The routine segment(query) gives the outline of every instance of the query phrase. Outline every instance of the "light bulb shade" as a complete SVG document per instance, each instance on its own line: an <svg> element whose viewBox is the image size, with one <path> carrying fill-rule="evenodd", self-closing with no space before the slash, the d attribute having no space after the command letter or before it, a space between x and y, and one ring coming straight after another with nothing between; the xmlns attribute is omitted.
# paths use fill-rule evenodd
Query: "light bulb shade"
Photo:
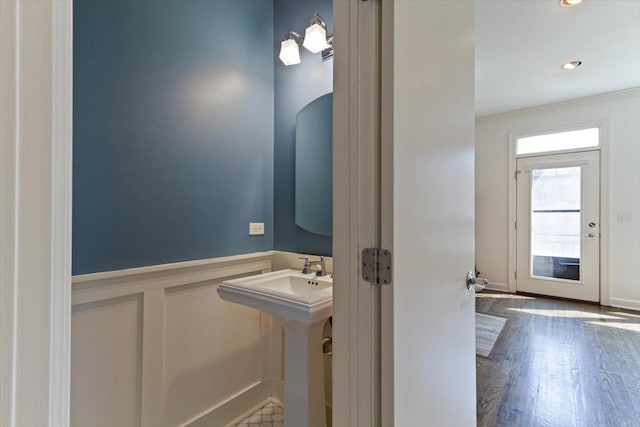
<svg viewBox="0 0 640 427"><path fill-rule="evenodd" d="M299 47L297 43L294 39L290 38L281 42L281 46L279 56L280 59L286 66L298 64L302 61L300 61Z"/></svg>
<svg viewBox="0 0 640 427"><path fill-rule="evenodd" d="M313 53L317 53L329 47L327 42L326 35L326 29L318 23L314 23L306 28L303 46L307 49Z"/></svg>

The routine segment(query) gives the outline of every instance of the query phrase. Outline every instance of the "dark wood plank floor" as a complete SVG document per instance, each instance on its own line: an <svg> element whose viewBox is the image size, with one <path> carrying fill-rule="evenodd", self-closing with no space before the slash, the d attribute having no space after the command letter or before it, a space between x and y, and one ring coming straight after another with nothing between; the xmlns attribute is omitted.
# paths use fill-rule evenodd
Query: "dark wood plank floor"
<svg viewBox="0 0 640 427"><path fill-rule="evenodd" d="M640 427L640 312L630 311L577 302L491 292L477 293L476 304L477 312L507 317L506 325L488 358L477 356L478 427L515 427L520 426L543 427Z"/></svg>

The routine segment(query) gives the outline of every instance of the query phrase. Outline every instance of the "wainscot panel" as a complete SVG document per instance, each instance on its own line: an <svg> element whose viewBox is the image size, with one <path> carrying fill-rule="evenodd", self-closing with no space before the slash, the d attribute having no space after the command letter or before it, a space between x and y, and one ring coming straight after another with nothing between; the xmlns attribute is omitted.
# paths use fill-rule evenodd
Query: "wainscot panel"
<svg viewBox="0 0 640 427"><path fill-rule="evenodd" d="M71 426L132 426L140 424L142 360L142 293L130 295L77 305L73 307L72 316L71 389L72 398Z"/></svg>
<svg viewBox="0 0 640 427"><path fill-rule="evenodd" d="M72 354L72 388L71 403L72 425L172 426L198 422L204 420L227 423L271 396L282 400L281 353L281 331L278 323L258 311L222 301L216 293L217 285L226 279L261 273L272 270L272 251L251 254L76 276L73 280Z"/></svg>

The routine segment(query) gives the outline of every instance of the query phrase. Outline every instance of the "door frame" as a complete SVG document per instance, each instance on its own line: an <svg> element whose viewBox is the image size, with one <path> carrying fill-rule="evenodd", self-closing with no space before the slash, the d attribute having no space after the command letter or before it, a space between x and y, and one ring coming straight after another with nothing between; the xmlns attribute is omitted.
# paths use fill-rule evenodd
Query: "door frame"
<svg viewBox="0 0 640 427"><path fill-rule="evenodd" d="M362 247L380 247L380 182L379 173L381 129L380 120L380 37L381 1L333 0L334 32L337 36L334 43L333 182L343 184L333 186L333 221L334 295L333 412L333 426L381 425L380 324L380 287L370 285L360 277L360 255Z"/></svg>
<svg viewBox="0 0 640 427"><path fill-rule="evenodd" d="M0 193L2 200L10 202L0 204L0 322L0 425L12 427L20 425L69 426L71 281L72 102L72 1L66 0L49 2L8 0L0 2L0 154Z"/></svg>
<svg viewBox="0 0 640 427"><path fill-rule="evenodd" d="M4 89L21 88L20 83L30 83L30 79L45 81L52 97L48 102L42 102L37 93L32 94L33 104L22 103L24 108L37 103L51 115L50 120L32 125L51 126L52 138L40 140L41 149L28 152L31 156L50 161L54 174L45 189L35 186L22 188L18 181L17 155L22 142L16 135L16 111L21 91L2 99L2 109L13 114L0 116L3 141L6 137L11 143L6 145L9 155L0 156L2 195L17 203L25 197L36 198L38 218L54 226L51 233L25 246L19 231L19 209L13 210L14 203L1 205L0 229L15 237L0 242L0 265L12 267L0 269L2 280L0 338L1 349L12 348L12 355L3 353L0 365L0 424L8 426L27 424L69 426L71 281L72 102L73 7L71 0L52 2L32 2L30 12L50 18L51 26L29 27L19 20L32 14L20 13L23 7L18 0L0 2L0 34L3 71L0 75L0 86ZM375 358L364 359L361 350L373 344L359 327L359 316L368 317L376 299L366 286L360 286L358 249L364 242L374 244L378 216L362 216L367 209L374 214L377 203L374 174L377 157L366 159L367 145L375 142L370 132L377 132L379 112L366 109L377 89L377 67L366 67L366 63L378 59L371 55L378 40L370 37L378 28L378 15L371 13L372 2L334 0L334 29L341 36L336 38L335 69L336 80L334 122L334 182L348 182L343 186L338 186L334 196L335 225L334 258L346 260L335 264L336 287L334 308L336 323L345 325L334 329L336 348L334 355L334 425L365 425L378 410L379 395L370 375L363 375L361 366L371 371ZM46 260L50 261L50 268L41 271L45 276L38 293L22 296L21 283L18 278L30 256L39 254L47 248ZM20 43L21 40L53 40L47 47L52 59L51 69L35 67L17 77L18 61L37 48L36 43ZM51 346L29 358L16 343L19 336L32 337ZM49 314L36 321L29 319L37 311ZM20 403L45 402L38 410ZM364 42L375 42L370 53L361 47ZM29 399L20 394L28 383L35 387L23 391L29 393ZM30 160L21 151L22 161ZM23 248L18 253L18 242Z"/></svg>
<svg viewBox="0 0 640 427"><path fill-rule="evenodd" d="M558 151L532 154L537 155L554 154L600 150L600 231L601 235L600 242L600 304L606 306L610 305L610 237L611 233L610 218L610 145L609 121L605 119L599 120L569 123L563 126L526 128L514 130L508 133L508 220L507 224L508 234L508 288L503 290L516 294L516 263L517 235L515 227L516 217L516 163L517 159L516 152L516 143L518 138L560 132L570 131L596 127L599 128L599 147L589 147L582 149Z"/></svg>
<svg viewBox="0 0 640 427"><path fill-rule="evenodd" d="M12 113L0 115L3 145L0 160L0 192L15 203L0 205L0 229L13 237L0 240L0 292L0 348L13 350L3 354L0 363L0 424L10 426L25 425L69 426L71 281L72 101L73 7L71 0L26 3L11 0L0 3L0 50L2 69L0 87L12 95L0 99L2 110ZM393 418L393 359L380 361L380 341L373 336L382 328L387 340L393 340L393 321L372 327L361 324L360 319L374 319L374 310L380 308L380 288L371 286L358 277L360 248L367 246L392 245L393 234L389 230L382 236L380 224L393 224L392 199L392 181L387 176L382 189L380 175L392 173L393 133L392 105L378 109L380 96L390 100L393 96L393 51L393 0L334 0L335 56L334 181L348 184L336 187L334 195L334 250L336 282L334 312L338 327L334 329L334 425L391 425ZM35 237L20 228L27 216L46 224L49 232ZM20 165L41 165L48 165L48 178L22 176ZM386 319L393 319L392 288L384 288L385 299ZM20 111L39 111L42 115L20 121ZM386 46L381 62L379 44ZM28 200L29 215L21 211ZM36 61L51 57L44 65ZM24 344L41 343L35 348ZM380 160L380 149L386 159ZM380 206L388 207L379 214Z"/></svg>

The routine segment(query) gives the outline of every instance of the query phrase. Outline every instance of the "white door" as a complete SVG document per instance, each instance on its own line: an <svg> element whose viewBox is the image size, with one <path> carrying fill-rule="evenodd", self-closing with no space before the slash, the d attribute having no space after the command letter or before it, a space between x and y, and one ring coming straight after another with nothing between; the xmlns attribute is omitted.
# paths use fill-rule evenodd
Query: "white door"
<svg viewBox="0 0 640 427"><path fill-rule="evenodd" d="M518 291L596 302L600 299L599 273L600 255L599 180L599 151L518 158L517 163L517 196L516 200L517 256L516 286Z"/></svg>
<svg viewBox="0 0 640 427"><path fill-rule="evenodd" d="M394 1L393 114L393 176L388 178L393 187L393 339L394 426L476 426L475 330L475 296L466 289L465 276L474 266L475 249L474 210L474 2L428 1ZM381 352L392 351L384 345ZM387 302L383 292L383 310Z"/></svg>

